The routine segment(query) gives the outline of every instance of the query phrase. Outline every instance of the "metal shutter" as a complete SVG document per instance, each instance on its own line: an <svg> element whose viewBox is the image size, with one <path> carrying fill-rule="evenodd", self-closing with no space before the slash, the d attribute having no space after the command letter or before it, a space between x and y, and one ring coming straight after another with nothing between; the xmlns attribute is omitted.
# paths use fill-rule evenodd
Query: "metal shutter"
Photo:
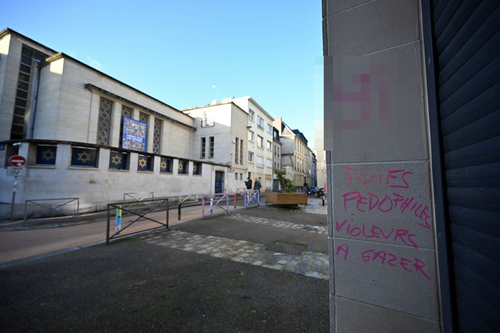
<svg viewBox="0 0 500 333"><path fill-rule="evenodd" d="M431 139L439 141L442 165L444 214L448 239L451 302L454 322L460 332L498 332L500 325L500 90L500 0L483 1L465 0L430 0L429 13L425 13L425 3L423 13L430 15L430 21L434 53L435 87L439 136Z"/></svg>

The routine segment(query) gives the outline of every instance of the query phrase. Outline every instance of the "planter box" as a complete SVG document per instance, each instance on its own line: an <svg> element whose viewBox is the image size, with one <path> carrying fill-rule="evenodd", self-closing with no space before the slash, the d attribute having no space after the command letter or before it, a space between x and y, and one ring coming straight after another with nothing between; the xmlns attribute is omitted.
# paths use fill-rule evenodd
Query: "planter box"
<svg viewBox="0 0 500 333"><path fill-rule="evenodd" d="M278 205L307 205L307 194L303 193L284 193L272 192L270 193L266 193L265 199L267 203L272 203Z"/></svg>

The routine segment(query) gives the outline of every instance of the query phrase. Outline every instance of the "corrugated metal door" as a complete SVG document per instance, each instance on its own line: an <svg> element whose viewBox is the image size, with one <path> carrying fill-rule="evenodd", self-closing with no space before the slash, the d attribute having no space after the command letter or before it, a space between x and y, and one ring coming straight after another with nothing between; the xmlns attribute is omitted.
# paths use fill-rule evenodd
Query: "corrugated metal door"
<svg viewBox="0 0 500 333"><path fill-rule="evenodd" d="M500 91L500 0L483 1L431 0L430 11L433 39L436 95L440 134L436 140L440 139L441 156L444 180L443 192L445 206L446 224L448 231L451 303L454 308L454 319L460 332L500 332Z"/></svg>

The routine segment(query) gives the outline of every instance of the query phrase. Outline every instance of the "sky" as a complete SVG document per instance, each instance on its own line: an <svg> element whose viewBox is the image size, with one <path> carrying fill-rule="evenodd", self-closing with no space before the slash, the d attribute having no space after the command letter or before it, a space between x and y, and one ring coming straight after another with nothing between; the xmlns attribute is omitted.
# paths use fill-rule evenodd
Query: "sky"
<svg viewBox="0 0 500 333"><path fill-rule="evenodd" d="M56 51L65 53L127 84L180 110L208 104L217 98L217 90L213 85L218 85L218 98L251 96L273 117L281 115L289 127L301 130L309 141L309 147L314 148L314 122L323 119L321 0L268 1L199 1L195 0L135 1L23 1L3 0L0 15L1 29L8 27Z"/></svg>

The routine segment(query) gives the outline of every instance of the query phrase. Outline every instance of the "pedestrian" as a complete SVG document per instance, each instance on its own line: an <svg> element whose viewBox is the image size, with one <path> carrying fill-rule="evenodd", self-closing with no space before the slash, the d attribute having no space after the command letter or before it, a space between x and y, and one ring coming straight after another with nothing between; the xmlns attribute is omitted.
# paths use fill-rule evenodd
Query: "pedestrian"
<svg viewBox="0 0 500 333"><path fill-rule="evenodd" d="M261 187L262 187L260 182L257 177L255 180L254 186L254 190L256 191L260 191Z"/></svg>
<svg viewBox="0 0 500 333"><path fill-rule="evenodd" d="M251 190L252 188L252 181L250 177L248 177L246 182L245 180L245 184L247 188L247 190Z"/></svg>

